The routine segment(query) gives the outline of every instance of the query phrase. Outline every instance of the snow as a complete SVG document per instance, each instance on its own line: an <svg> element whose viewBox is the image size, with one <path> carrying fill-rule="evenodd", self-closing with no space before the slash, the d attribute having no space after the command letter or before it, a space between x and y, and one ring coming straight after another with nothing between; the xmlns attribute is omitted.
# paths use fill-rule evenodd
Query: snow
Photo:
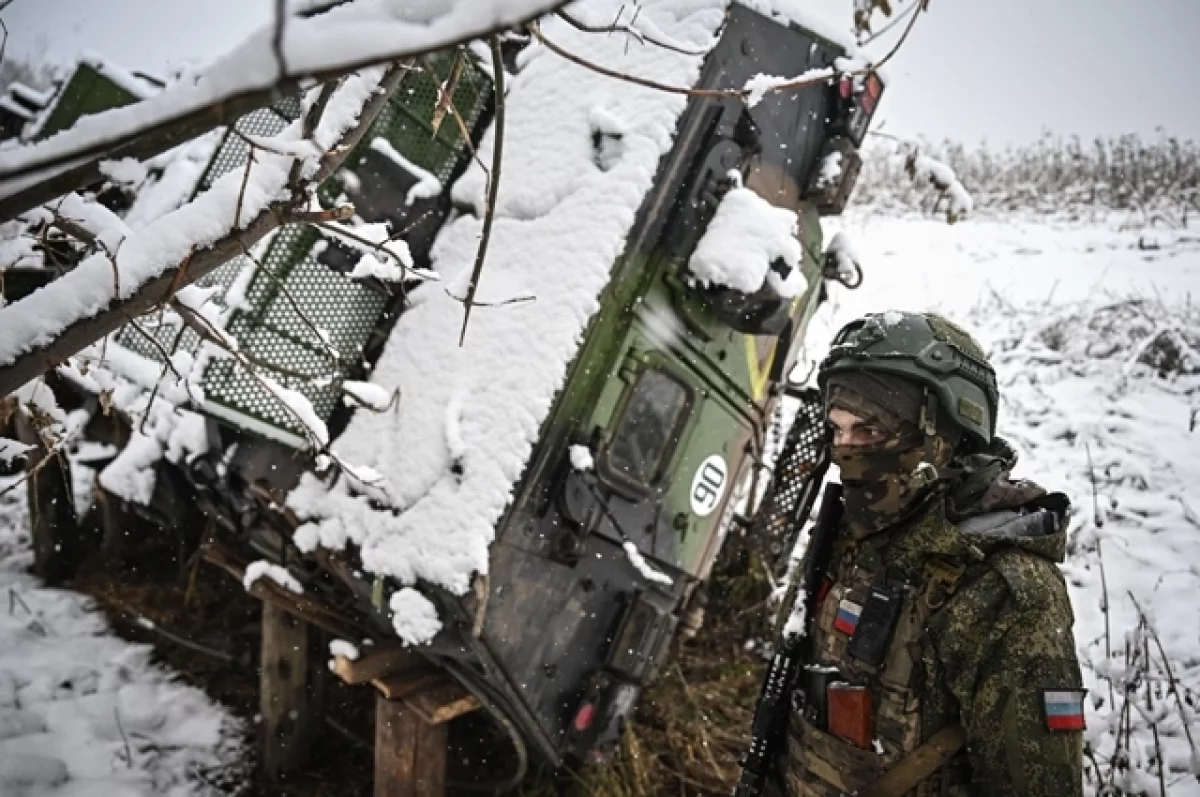
<svg viewBox="0 0 1200 797"><path fill-rule="evenodd" d="M834 78L837 73L835 69L827 67L809 69L800 75L789 77L776 76L759 73L748 79L742 89L748 93L745 98L745 102L749 107L753 107L759 103L767 93L778 91L782 87L794 84L810 84Z"/></svg>
<svg viewBox="0 0 1200 797"><path fill-rule="evenodd" d="M1122 702L1126 639L1138 644L1139 604L1155 626L1182 690L1200 691L1200 645L1194 601L1200 575L1200 464L1195 419L1200 408L1200 378L1190 352L1200 340L1200 247L1181 234L1174 246L1148 252L1137 248L1141 230L1010 217L970 219L953 226L924 218L884 218L857 210L840 219L826 221L827 229L851 233L867 264L863 287L853 292L831 285L831 299L815 316L805 350L817 360L840 325L866 312L883 312L894 307L942 312L971 331L991 354L1002 390L999 430L1021 453L1016 474L1070 495L1069 558L1063 568L1076 614L1075 634L1087 689L1087 736L1104 770L1117 745L1117 715L1109 700L1109 679L1114 679L1117 704ZM1153 681L1161 687L1151 717L1166 715L1158 725L1169 770L1166 777L1169 795L1200 795L1200 784L1189 771L1192 755L1174 699L1165 693L1167 679L1153 640ZM1149 794L1159 793L1151 759L1155 749L1143 705L1132 716L1133 740L1121 743L1132 763L1128 783L1150 783ZM1188 720L1194 738L1200 738L1200 725L1189 707ZM1106 656L1106 608L1113 657Z"/></svg>
<svg viewBox="0 0 1200 797"><path fill-rule="evenodd" d="M139 100L144 100L151 97L160 91L160 87L136 75L93 51L84 51L78 59L79 64L89 66L132 95Z"/></svg>
<svg viewBox="0 0 1200 797"><path fill-rule="evenodd" d="M19 441L4 437L0 437L0 463L9 463L16 459L22 457L33 447Z"/></svg>
<svg viewBox="0 0 1200 797"><path fill-rule="evenodd" d="M736 187L729 190L722 199L713 218L690 258L689 271L696 282L707 287L726 286L748 294L757 291L772 272L773 261L782 259L790 271L788 279L771 283L786 297L796 296L805 289L805 281L800 269L804 249L796 236L797 217L794 211L774 206L748 188Z"/></svg>
<svg viewBox="0 0 1200 797"><path fill-rule="evenodd" d="M136 159L127 157L117 160L106 160L99 163L98 168L101 174L117 184L126 186L135 187L145 181L148 175L148 171L145 165Z"/></svg>
<svg viewBox="0 0 1200 797"><path fill-rule="evenodd" d="M193 201L148 223L134 234L126 236L115 256L117 278L113 274L113 264L104 251L89 257L65 275L27 297L0 310L0 324L7 334L0 339L0 366L12 363L18 356L57 337L68 325L108 308L113 300L129 298L143 285L187 258L195 249L203 248L229 234L234 226L231 210L242 195L242 215L236 226L243 226L276 200L283 198L293 157L260 152L243 190L244 170L236 170L224 175ZM368 69L347 78L333 95L313 137L321 147L331 147L353 125L363 105L375 90L382 69ZM285 131L298 138L301 134L299 119ZM306 161L302 173L311 174L317 169L316 161Z"/></svg>
<svg viewBox="0 0 1200 797"><path fill-rule="evenodd" d="M569 450L570 461L573 468L578 471L589 471L594 470L594 459L591 450L585 445L576 444L571 446Z"/></svg>
<svg viewBox="0 0 1200 797"><path fill-rule="evenodd" d="M243 586L248 592L258 580L264 577L278 585L296 594L303 594L304 590L300 582L283 567L264 560L258 560L251 563L246 567L243 578Z"/></svg>
<svg viewBox="0 0 1200 797"><path fill-rule="evenodd" d="M387 410L393 401L393 394L381 385L361 381L345 380L341 386L343 391L346 395L343 402L350 406L360 405L381 412Z"/></svg>
<svg viewBox="0 0 1200 797"><path fill-rule="evenodd" d="M370 467L383 477L368 497L354 494L342 479L332 486L307 475L288 502L308 524L297 532L301 543L338 548L351 541L360 544L364 570L414 586L420 579L461 595L469 590L472 573L488 572L488 546L582 337L662 155L668 150L686 98L620 83L568 63L536 43L520 55L519 72L508 81L504 157L495 221L477 298L481 302L531 295L535 301L474 310L462 347L458 344L464 309L437 283L414 288L372 375L372 383L402 390L396 413L356 413L333 447L343 460ZM547 37L585 58L670 84L693 84L704 56L681 54L619 36L581 33L555 17L542 22ZM452 189L455 201L476 211L456 218L441 233L432 252L433 266L448 286L464 280L476 258L487 179L481 168L473 164ZM699 51L711 45L725 8L721 0L663 0L641 4L640 19L651 21L669 37ZM621 126L620 150L603 168L596 163L593 139L596 119ZM612 20L622 5L619 0L589 4L589 13ZM493 148L490 130L477 149L485 160ZM396 511L374 511L375 501Z"/></svg>
<svg viewBox="0 0 1200 797"><path fill-rule="evenodd" d="M669 586L673 585L673 579L655 568L646 560L634 542L626 539L622 546L630 562L643 578L651 582Z"/></svg>
<svg viewBox="0 0 1200 797"><path fill-rule="evenodd" d="M418 180L409 190L406 195L405 204L410 205L417 199L422 199L435 197L441 194L443 187L439 179L435 175L419 166L403 156L386 138L376 137L370 143L370 148L387 158Z"/></svg>
<svg viewBox="0 0 1200 797"><path fill-rule="evenodd" d="M348 641L340 639L335 639L330 641L329 648L331 656L342 657L352 661L357 660L360 654L357 646Z"/></svg>
<svg viewBox="0 0 1200 797"><path fill-rule="evenodd" d="M404 587L393 594L389 601L389 607L393 614L392 619L394 629L401 640L407 645L419 645L430 641L440 630L442 626L435 606L418 591L410 587Z"/></svg>
<svg viewBox="0 0 1200 797"><path fill-rule="evenodd" d="M162 666L153 663L152 646L128 643L115 636L90 599L69 591L47 588L27 572L32 563L24 488L0 496L0 589L11 609L0 613L0 794L16 797L56 797L68 795L119 795L123 797L213 797L222 792L200 779L203 772L214 783L226 775L241 779L247 752L241 741L244 731L238 719ZM16 478L0 478L0 492L14 484ZM87 493L81 484L75 492Z"/></svg>

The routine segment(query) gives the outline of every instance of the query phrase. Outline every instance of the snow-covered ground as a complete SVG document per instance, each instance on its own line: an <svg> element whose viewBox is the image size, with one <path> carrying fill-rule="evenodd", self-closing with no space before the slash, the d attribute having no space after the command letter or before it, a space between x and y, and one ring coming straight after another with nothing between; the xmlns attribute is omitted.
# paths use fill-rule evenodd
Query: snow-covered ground
<svg viewBox="0 0 1200 797"><path fill-rule="evenodd" d="M1170 686L1173 679L1184 702L1194 703L1200 687L1200 430L1193 429L1200 400L1200 245L1195 234L1159 236L1157 250L1140 231L1015 219L966 221L951 227L938 220L881 218L857 211L827 224L827 236L840 229L851 237L867 271L864 285L852 293L834 285L831 300L814 319L808 351L819 358L839 325L864 312L894 308L938 310L968 326L990 351L1003 387L1000 430L1022 453L1017 473L1069 494L1074 502L1068 575L1077 617L1076 633L1088 688L1088 737L1105 777L1117 742L1130 751L1126 791L1159 794L1150 721L1156 721L1168 766L1165 782L1170 795L1200 795L1200 785L1189 771L1190 748ZM187 773L222 767L239 755L230 715L150 662L149 649L117 640L83 597L42 587L24 572L29 562L23 489L0 498L0 589L10 595L0 616L0 795L198 794L206 788ZM1144 672L1133 688L1137 710L1122 712L1122 677L1127 672ZM1151 665L1126 664L1127 643L1150 651ZM1140 361L1160 363L1172 343L1183 353L1160 374ZM1153 625L1154 635L1137 634L1140 604ZM1191 735L1200 739L1200 724L1187 706ZM1169 677L1157 648L1159 639L1172 666ZM1116 729L1126 713L1132 739Z"/></svg>
<svg viewBox="0 0 1200 797"><path fill-rule="evenodd" d="M1121 733L1122 677L1129 672L1135 699L1128 713L1128 775L1115 779L1129 793L1160 794L1150 720L1156 720L1167 766L1164 779L1168 795L1200 795L1189 743L1170 681L1174 679L1185 704L1192 738L1200 742L1200 726L1192 707L1200 690L1200 392L1200 233L1149 236L1104 225L1082 226L1012 218L963 222L950 227L937 220L881 218L859 211L827 225L827 235L840 228L852 236L867 275L859 291L832 288L832 300L815 319L808 351L820 358L837 327L862 313L889 309L936 310L968 327L988 350L997 369L1002 392L999 430L1021 453L1016 473L1068 494L1074 503L1067 574L1077 619L1076 634L1089 699L1087 737L1104 774ZM1178 363L1167 362L1164 376L1143 362L1161 363L1171 348L1183 350ZM1140 604L1156 634L1138 634ZM1143 652L1127 668L1127 643ZM1160 640L1172 667L1168 675L1156 642Z"/></svg>
<svg viewBox="0 0 1200 797"><path fill-rule="evenodd" d="M0 794L4 797L187 797L223 793L217 786L240 770L244 755L241 723L198 689L180 683L169 671L152 662L152 648L120 640L109 628L101 612L86 598L74 592L47 588L26 572L32 563L24 487L0 497ZM0 477L0 492L16 480Z"/></svg>

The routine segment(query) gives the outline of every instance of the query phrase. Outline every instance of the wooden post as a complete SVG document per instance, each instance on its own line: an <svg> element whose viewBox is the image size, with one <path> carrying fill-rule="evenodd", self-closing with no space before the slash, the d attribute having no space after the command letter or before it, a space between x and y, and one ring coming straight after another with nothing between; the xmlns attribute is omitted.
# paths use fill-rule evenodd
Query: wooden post
<svg viewBox="0 0 1200 797"><path fill-rule="evenodd" d="M70 468L66 455L54 456L51 460L43 462L50 454L37 431L26 417L17 412L15 423L19 439L32 446L27 455L27 468L31 471L27 481L27 494L34 554L34 573L52 586L71 577L78 562L81 544L74 502ZM32 472L40 464L40 470Z"/></svg>
<svg viewBox="0 0 1200 797"><path fill-rule="evenodd" d="M447 724L443 722L435 725L426 723L414 709L401 700L390 700L379 693L376 698L375 778L374 797L444 797L446 784Z"/></svg>
<svg viewBox="0 0 1200 797"><path fill-rule="evenodd" d="M319 641L320 632L271 603L263 602L262 607L262 637L260 671L260 694L262 721L261 759L264 771L270 780L277 780L286 773L302 768L306 762L319 727L323 679L321 667L309 663L323 665L320 655L310 656L314 644Z"/></svg>

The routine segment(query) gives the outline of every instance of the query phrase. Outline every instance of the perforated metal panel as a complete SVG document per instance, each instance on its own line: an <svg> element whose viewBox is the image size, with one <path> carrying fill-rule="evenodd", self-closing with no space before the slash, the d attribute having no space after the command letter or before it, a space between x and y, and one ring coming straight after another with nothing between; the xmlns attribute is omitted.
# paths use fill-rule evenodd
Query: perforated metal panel
<svg viewBox="0 0 1200 797"><path fill-rule="evenodd" d="M806 488L812 475L818 473L826 455L826 437L824 411L820 391L808 388L798 396L800 405L781 451L776 461L771 481L750 526L751 534L755 539L772 542L778 541L780 546L770 545L771 549L778 547L785 556L790 549L790 542L799 531L794 521L808 492Z"/></svg>
<svg viewBox="0 0 1200 797"><path fill-rule="evenodd" d="M226 326L255 365L254 371L306 396L320 419L328 421L339 402L341 383L360 367L365 346L387 305L389 297L321 262L319 242L330 244L317 227L294 224L277 232L259 256L261 271L244 255L233 259L199 281L199 285L221 287L214 300L225 306L225 293L247 266L254 270L239 309L232 312ZM363 163L372 140L381 136L409 160L446 182L469 156L457 123L448 115L435 137L430 122L436 102L438 84L423 70L405 76L395 96L345 162L347 169ZM205 410L232 425L300 447L304 445L304 432L288 409L257 378L236 361L216 358L204 374ZM151 324L142 326L158 345L130 327L122 331L118 341L146 357L161 361L161 351L197 350L201 341L195 331ZM386 176L371 183L371 194L355 199L361 215L368 220L404 221L406 186ZM298 98L287 98L272 106L249 113L236 122L236 129L246 135L274 137L302 112ZM471 130L487 107L491 81L468 60L455 94L455 105ZM244 167L249 147L238 135L227 132L196 188L204 191L223 175ZM434 57L434 68L443 81L451 70L452 55ZM328 203L339 192L329 181L318 195Z"/></svg>

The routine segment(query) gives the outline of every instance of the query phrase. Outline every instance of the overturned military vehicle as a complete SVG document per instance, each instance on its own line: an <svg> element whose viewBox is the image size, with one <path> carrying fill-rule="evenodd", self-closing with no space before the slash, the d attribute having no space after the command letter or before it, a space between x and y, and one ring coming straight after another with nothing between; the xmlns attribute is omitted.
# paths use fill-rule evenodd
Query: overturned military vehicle
<svg viewBox="0 0 1200 797"><path fill-rule="evenodd" d="M229 569L246 571L250 559L267 560L253 573L303 585L302 618L382 647L398 636L423 664L449 674L525 748L550 761L604 758L647 682L655 676L711 568L763 448L768 426L828 277L819 216L842 211L855 181L860 144L883 88L876 72L846 63L844 48L793 20L715 1L644 12L671 37L670 47L582 31L557 18L544 22L524 49L505 54L515 74L506 92L503 160L483 168L496 143L491 63L475 54L434 58L429 70L412 72L363 144L321 192L329 207L348 200L365 222L380 222L408 245L413 267L391 283L363 263L375 245L320 226L293 225L205 280L256 370L213 357L202 380L206 452L160 464L157 481L131 495L125 453L108 464L100 484L166 522L197 502L215 524L205 543ZM268 136L298 115L298 105L286 100L246 116L218 140L196 190L243 163L253 136ZM200 351L203 340L181 329L122 332L118 344L151 361L168 351ZM689 96L626 83L561 59L555 49L692 91ZM438 122L438 79L448 85L453 74L457 123ZM471 277L481 235L490 238L480 278ZM498 179L499 191L489 208L488 185Z"/></svg>

